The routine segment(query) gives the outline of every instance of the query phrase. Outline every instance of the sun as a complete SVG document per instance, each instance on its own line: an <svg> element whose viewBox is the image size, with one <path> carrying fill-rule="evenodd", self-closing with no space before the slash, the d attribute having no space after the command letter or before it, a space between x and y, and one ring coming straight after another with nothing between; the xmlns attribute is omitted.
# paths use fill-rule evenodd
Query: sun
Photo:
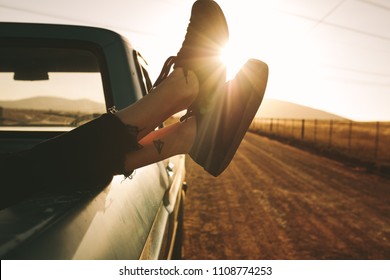
<svg viewBox="0 0 390 280"><path fill-rule="evenodd" d="M227 70L227 80L229 80L233 79L242 66L246 63L248 59L238 44L234 44L233 42L228 42L221 51L220 59L221 59Z"/></svg>

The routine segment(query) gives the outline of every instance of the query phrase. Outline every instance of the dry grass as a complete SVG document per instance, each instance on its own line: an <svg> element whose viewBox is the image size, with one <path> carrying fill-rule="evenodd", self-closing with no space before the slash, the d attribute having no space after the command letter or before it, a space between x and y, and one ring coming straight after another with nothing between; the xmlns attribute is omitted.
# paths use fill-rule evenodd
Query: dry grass
<svg viewBox="0 0 390 280"><path fill-rule="evenodd" d="M78 126L97 117L97 116L101 114L93 114L81 112L58 111L50 110L40 110L24 109L2 108L0 112L0 125L7 126Z"/></svg>
<svg viewBox="0 0 390 280"><path fill-rule="evenodd" d="M327 120L302 120L280 119L257 119L252 123L251 130L253 131L268 135L297 140L309 144L314 147L323 151L326 150L343 155L354 160L371 164L381 168L386 168L390 167L390 151L389 147L390 141L390 122L360 122Z"/></svg>

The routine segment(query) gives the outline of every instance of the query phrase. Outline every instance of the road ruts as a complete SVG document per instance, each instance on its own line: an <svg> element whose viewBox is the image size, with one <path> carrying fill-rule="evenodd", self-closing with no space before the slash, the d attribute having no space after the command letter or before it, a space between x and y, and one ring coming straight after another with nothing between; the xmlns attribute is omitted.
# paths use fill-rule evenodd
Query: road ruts
<svg viewBox="0 0 390 280"><path fill-rule="evenodd" d="M184 225L185 235L183 249L183 259L390 259L390 180L345 166L340 163L248 132L236 155L227 170L217 179L209 175L187 157L187 182L189 186L186 200Z"/></svg>

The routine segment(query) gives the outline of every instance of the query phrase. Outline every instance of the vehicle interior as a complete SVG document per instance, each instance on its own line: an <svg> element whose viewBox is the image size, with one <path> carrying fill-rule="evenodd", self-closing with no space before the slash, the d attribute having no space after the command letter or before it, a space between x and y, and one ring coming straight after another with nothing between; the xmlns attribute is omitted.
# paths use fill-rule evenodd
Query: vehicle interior
<svg viewBox="0 0 390 280"><path fill-rule="evenodd" d="M114 176L111 182L102 182L102 188L97 192L85 191L73 191L61 193L40 193L17 206L0 211L1 232L0 255L13 259L74 259L114 259L118 258L135 259L160 259L173 258L173 248L180 255L180 249L174 248L175 234L178 230L177 218L183 210L181 201L184 176L184 156L166 160L137 170L135 176L125 180L122 176ZM0 45L0 156L28 148L40 142L75 128L105 113L113 102L110 94L107 67L100 51L96 46L81 43L70 44L53 40L52 47L47 47L47 41L3 40ZM132 50L130 58L135 65L143 95L147 94L151 86L145 61L137 51Z"/></svg>

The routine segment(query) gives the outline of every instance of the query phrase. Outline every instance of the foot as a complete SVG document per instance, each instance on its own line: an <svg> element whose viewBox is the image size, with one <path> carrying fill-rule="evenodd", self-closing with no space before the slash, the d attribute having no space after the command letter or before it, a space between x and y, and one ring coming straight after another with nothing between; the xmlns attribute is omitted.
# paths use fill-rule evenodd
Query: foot
<svg viewBox="0 0 390 280"><path fill-rule="evenodd" d="M268 78L268 66L264 63L258 60L251 59L244 65L233 80L225 84L224 90L219 92L211 105L213 110L201 116L197 116L197 131L196 138L189 154L193 160L202 166L212 175L217 176L225 170L231 161L253 119L257 112L263 98Z"/></svg>
<svg viewBox="0 0 390 280"><path fill-rule="evenodd" d="M149 134L139 141L139 143L143 148L129 153L125 157L125 165L126 174L131 174L133 170L165 159L180 154L187 154L190 150L196 136L196 122L195 118L190 118L185 122L179 122L154 131Z"/></svg>
<svg viewBox="0 0 390 280"><path fill-rule="evenodd" d="M188 71L186 79L181 68L177 68L157 87L155 88L148 94L135 103L117 112L116 115L124 124L137 128L138 134L137 139L140 140L151 132L163 122L172 115L184 110L193 103L199 92L199 85L197 77L193 71Z"/></svg>
<svg viewBox="0 0 390 280"><path fill-rule="evenodd" d="M161 73L154 86L159 85L168 75L172 64L175 68L182 68L186 76L190 69L195 72L199 82L199 92L197 97L194 102L190 105L184 118L186 119L193 114L204 114L210 109L209 105L212 103L213 93L218 92L220 87L222 87L226 79L226 70L220 59L221 50L228 40L228 26L224 15L221 9L216 2L209 0L199 0L194 3L192 8L190 21L184 41L180 50L177 55L169 58L166 62Z"/></svg>

